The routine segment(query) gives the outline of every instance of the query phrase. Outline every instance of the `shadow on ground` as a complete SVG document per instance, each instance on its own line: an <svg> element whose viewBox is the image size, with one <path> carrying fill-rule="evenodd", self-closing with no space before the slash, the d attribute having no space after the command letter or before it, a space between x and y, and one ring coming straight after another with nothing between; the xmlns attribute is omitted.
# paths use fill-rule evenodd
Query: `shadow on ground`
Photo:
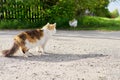
<svg viewBox="0 0 120 80"><path fill-rule="evenodd" d="M10 57L11 58L22 60L31 61L37 61L50 62L67 62L77 60L91 58L93 58L104 57L108 55L98 54L55 54L51 53L47 53L43 55L35 55L31 57L26 58L22 56L18 56Z"/></svg>

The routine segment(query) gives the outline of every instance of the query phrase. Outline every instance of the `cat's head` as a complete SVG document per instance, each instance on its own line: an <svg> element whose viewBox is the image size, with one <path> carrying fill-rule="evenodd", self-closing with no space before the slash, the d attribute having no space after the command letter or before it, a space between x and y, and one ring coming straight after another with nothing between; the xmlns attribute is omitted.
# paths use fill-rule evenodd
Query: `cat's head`
<svg viewBox="0 0 120 80"><path fill-rule="evenodd" d="M46 29L50 31L51 32L53 33L51 34L55 34L56 32L56 23L52 24L48 23L41 29Z"/></svg>

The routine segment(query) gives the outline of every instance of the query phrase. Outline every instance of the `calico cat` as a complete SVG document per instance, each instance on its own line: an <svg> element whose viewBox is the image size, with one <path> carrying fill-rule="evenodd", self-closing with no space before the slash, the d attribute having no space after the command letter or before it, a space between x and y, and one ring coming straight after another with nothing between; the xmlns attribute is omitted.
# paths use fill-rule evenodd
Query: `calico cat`
<svg viewBox="0 0 120 80"><path fill-rule="evenodd" d="M32 45L32 48L37 46L36 45L36 43L38 47L37 51L40 52L42 52L43 54L45 46L47 42L52 35L56 33L56 23L52 24L47 23L43 28L29 31L26 31L21 33L16 36L15 35L14 42L12 48L11 48L8 50L3 50L2 52L3 56L8 57L12 56L20 49L24 55L25 57L29 57L24 53L29 52L29 49L31 48L27 48L30 47L31 47L30 45L27 47L27 44L30 44Z"/></svg>

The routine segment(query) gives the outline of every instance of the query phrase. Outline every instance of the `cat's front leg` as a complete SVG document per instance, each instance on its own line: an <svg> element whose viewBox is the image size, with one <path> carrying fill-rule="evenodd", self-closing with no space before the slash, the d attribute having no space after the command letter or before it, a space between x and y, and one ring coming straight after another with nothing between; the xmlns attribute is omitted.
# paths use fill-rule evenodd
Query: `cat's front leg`
<svg viewBox="0 0 120 80"><path fill-rule="evenodd" d="M45 53L45 46L47 41L41 46L43 50L43 53Z"/></svg>

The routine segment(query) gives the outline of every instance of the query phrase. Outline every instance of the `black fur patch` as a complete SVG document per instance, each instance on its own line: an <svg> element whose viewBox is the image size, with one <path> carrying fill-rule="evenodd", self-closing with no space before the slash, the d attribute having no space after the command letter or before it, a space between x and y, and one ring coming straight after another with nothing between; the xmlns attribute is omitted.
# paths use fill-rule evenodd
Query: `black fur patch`
<svg viewBox="0 0 120 80"><path fill-rule="evenodd" d="M40 31L36 30L31 30L33 31L25 31L30 37L34 39L35 38L40 39L41 35L42 37L41 33L43 33L43 30L38 30Z"/></svg>
<svg viewBox="0 0 120 80"><path fill-rule="evenodd" d="M24 34L20 34L18 35L21 39L26 40L26 35Z"/></svg>

